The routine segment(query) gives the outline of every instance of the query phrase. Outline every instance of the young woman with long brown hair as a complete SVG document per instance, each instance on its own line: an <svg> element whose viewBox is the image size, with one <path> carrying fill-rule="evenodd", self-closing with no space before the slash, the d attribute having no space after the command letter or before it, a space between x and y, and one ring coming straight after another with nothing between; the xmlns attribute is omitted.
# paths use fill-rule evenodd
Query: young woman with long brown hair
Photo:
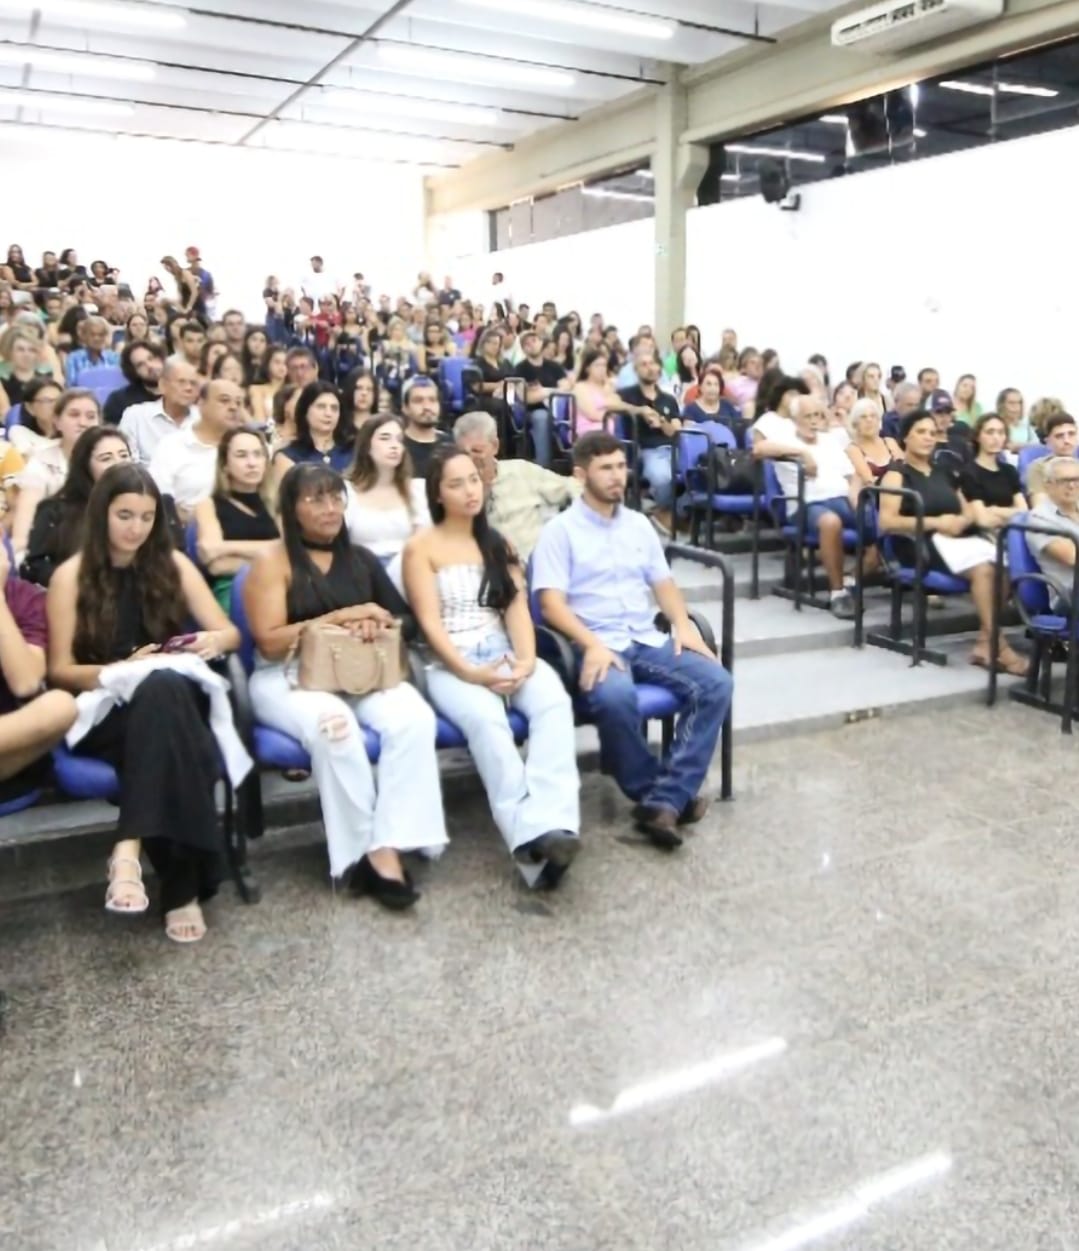
<svg viewBox="0 0 1079 1251"><path fill-rule="evenodd" d="M47 595L50 683L78 695L99 690L104 671L120 662L147 660L166 648L210 660L239 646L239 636L192 562L173 549L158 488L143 465L122 464L109 467L96 484L89 499L82 550L55 570ZM213 795L219 771L218 744L206 721L206 697L198 684L177 672L155 667L142 678L128 702L116 705L77 743L76 751L107 760L119 773L121 786L117 840L110 857L106 909L120 913L142 913L150 906L142 881L140 854L144 849L159 878L166 934L176 942L197 942L207 931L200 904L216 892L221 872L222 839Z"/></svg>
<svg viewBox="0 0 1079 1251"><path fill-rule="evenodd" d="M399 554L410 537L430 524L423 479L414 478L400 420L393 414L370 418L360 429L356 438L356 456L348 478L349 494L345 520L351 542L369 549L385 563Z"/></svg>

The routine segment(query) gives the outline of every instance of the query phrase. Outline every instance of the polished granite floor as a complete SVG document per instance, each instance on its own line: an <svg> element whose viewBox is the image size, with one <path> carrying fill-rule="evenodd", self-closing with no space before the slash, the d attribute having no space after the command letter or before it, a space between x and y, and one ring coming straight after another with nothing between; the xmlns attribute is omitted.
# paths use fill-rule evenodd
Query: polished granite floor
<svg viewBox="0 0 1079 1251"><path fill-rule="evenodd" d="M5 1251L337 1251L344 1248L395 1251L792 1251L806 1245L842 1251L1058 1251L1079 1246L1079 795L1074 782L1079 741L1062 739L1053 720L1010 706L888 719L742 748L734 804L717 807L681 853L667 858L625 834L625 807L603 778L586 780L587 847L559 895L530 896L517 885L478 798L459 806L448 859L425 872L426 894L416 914L400 918L328 891L318 844L267 841L254 857L266 898L248 910L227 894L211 907L212 934L199 948L173 949L149 920L125 924L100 910L101 885L62 888L68 862L19 862L0 912L0 977L11 1002L0 1044L0 1247Z"/></svg>

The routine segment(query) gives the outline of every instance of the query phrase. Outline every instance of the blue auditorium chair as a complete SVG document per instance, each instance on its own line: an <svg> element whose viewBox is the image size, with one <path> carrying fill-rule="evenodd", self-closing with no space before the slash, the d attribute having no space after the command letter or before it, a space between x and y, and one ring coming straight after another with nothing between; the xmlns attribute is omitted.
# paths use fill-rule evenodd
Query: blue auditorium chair
<svg viewBox="0 0 1079 1251"><path fill-rule="evenodd" d="M5 416L4 423L5 434L9 433L14 426L22 424L21 418L22 403L11 406Z"/></svg>
<svg viewBox="0 0 1079 1251"><path fill-rule="evenodd" d="M481 375L473 360L467 356L443 357L438 363L437 377L440 393L443 415L449 417L459 416L467 409L472 398L472 386L481 380Z"/></svg>
<svg viewBox="0 0 1079 1251"><path fill-rule="evenodd" d="M1040 443L1021 447L1018 453L1018 470L1022 486L1026 489L1031 465L1036 461L1050 455L1051 449L1046 445Z"/></svg>

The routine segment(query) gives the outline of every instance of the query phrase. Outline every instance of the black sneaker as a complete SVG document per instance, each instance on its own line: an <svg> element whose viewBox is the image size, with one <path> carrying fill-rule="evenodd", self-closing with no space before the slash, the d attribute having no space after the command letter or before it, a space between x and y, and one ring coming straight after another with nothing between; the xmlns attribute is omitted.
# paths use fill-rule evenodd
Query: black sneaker
<svg viewBox="0 0 1079 1251"><path fill-rule="evenodd" d="M831 598L830 610L837 619L844 620L853 620L855 616L855 608L854 601L850 593L845 590L841 593Z"/></svg>

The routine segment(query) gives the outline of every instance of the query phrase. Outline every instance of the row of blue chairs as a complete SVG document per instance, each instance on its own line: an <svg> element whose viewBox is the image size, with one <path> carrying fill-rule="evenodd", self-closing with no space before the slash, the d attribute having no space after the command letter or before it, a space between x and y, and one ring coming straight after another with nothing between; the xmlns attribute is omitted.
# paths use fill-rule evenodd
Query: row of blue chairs
<svg viewBox="0 0 1079 1251"><path fill-rule="evenodd" d="M243 593L248 571L246 567L237 574L232 587L231 618L242 636L239 651L219 662L230 681L238 728L258 768L235 794L222 770L225 799L224 821L228 864L241 898L251 904L259 899L259 889L247 866L247 840L262 836L265 827L258 769L310 770L310 757L298 741L274 728L256 722L248 695L247 681L255 666L255 647L244 605ZM121 785L114 769L104 761L72 753L62 745L53 752L54 777L59 791L70 798L117 801ZM719 555L673 544L667 549L668 559L681 558L705 564L721 572L723 600L723 621L719 646L708 622L694 613L692 617L705 640L731 672L734 663L733 644L734 583L729 569ZM682 707L678 696L663 688L641 683L636 690L642 723L661 722L663 751L670 748L675 718ZM583 710L577 697L575 664L567 653L568 644L538 620L538 607L532 602L540 654L554 665L574 698L578 722L584 723ZM732 723L729 715L721 737L721 796L732 796ZM455 724L440 716L437 720L437 748L467 748L466 738ZM512 709L507 713L517 743L527 741L528 721ZM378 761L380 745L377 733L364 729L366 752L373 763ZM422 667L413 663L413 679L423 688ZM23 797L22 807L38 801L39 795Z"/></svg>

